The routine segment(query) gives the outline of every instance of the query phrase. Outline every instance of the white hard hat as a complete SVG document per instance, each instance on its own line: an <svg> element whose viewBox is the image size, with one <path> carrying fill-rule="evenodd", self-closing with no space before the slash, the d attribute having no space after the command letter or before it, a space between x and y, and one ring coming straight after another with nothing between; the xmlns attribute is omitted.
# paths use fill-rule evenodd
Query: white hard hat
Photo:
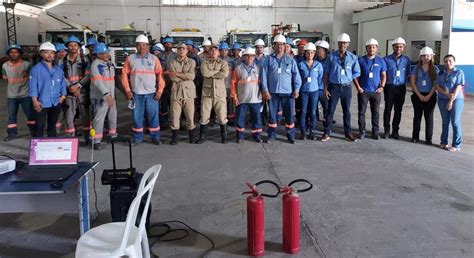
<svg viewBox="0 0 474 258"><path fill-rule="evenodd" d="M397 44L402 44L406 45L406 44L405 40L401 37L399 37L395 38L392 42L392 45Z"/></svg>
<svg viewBox="0 0 474 258"><path fill-rule="evenodd" d="M316 51L316 47L314 43L310 42L308 43L304 46L304 50L307 51L311 51L309 50Z"/></svg>
<svg viewBox="0 0 474 258"><path fill-rule="evenodd" d="M373 38L370 38L366 41L365 46L374 45L380 46L379 45L379 44L377 40Z"/></svg>
<svg viewBox="0 0 474 258"><path fill-rule="evenodd" d="M337 42L350 42L350 37L347 33L344 33L340 34L337 38Z"/></svg>
<svg viewBox="0 0 474 258"><path fill-rule="evenodd" d="M434 53L432 49L433 48L428 47L424 47L420 50L420 54L419 54L420 56L425 55L434 55Z"/></svg>
<svg viewBox="0 0 474 258"><path fill-rule="evenodd" d="M283 35L279 34L275 36L273 42L274 43L284 43L284 44L286 43L286 39Z"/></svg>
<svg viewBox="0 0 474 258"><path fill-rule="evenodd" d="M141 34L143 35L138 35L136 38L135 43L144 43L149 44L148 38L145 35Z"/></svg>
<svg viewBox="0 0 474 258"><path fill-rule="evenodd" d="M250 47L247 48L243 50L245 51L242 52L242 56L247 55L256 55L255 49Z"/></svg>
<svg viewBox="0 0 474 258"><path fill-rule="evenodd" d="M48 50L56 52L56 48L55 47L52 43L48 42L45 42L40 45L39 51L46 51Z"/></svg>
<svg viewBox="0 0 474 258"><path fill-rule="evenodd" d="M203 41L202 46L211 46L212 44L213 43L209 40L207 39Z"/></svg>
<svg viewBox="0 0 474 258"><path fill-rule="evenodd" d="M261 39L257 39L254 44L256 46L265 46L265 42Z"/></svg>
<svg viewBox="0 0 474 258"><path fill-rule="evenodd" d="M321 47L329 50L329 44L328 42L324 40L319 40L321 41L317 41L315 45L317 46L315 47Z"/></svg>

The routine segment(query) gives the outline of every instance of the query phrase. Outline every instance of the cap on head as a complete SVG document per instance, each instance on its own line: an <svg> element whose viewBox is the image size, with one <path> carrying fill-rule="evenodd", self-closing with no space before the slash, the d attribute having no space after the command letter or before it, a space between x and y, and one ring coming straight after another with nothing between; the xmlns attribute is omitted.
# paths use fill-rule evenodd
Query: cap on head
<svg viewBox="0 0 474 258"><path fill-rule="evenodd" d="M174 43L174 39L172 37L168 36L164 37L166 38L163 38L162 42L163 44L168 43Z"/></svg>
<svg viewBox="0 0 474 258"><path fill-rule="evenodd" d="M203 41L202 46L211 46L212 44L213 43L209 40L207 39Z"/></svg>
<svg viewBox="0 0 474 258"><path fill-rule="evenodd" d="M98 43L94 45L94 52L95 54L99 54L108 53L109 51L109 50L105 44L106 43Z"/></svg>
<svg viewBox="0 0 474 258"><path fill-rule="evenodd" d="M242 53L243 56L248 55L256 55L255 49L250 47L247 48L246 47Z"/></svg>
<svg viewBox="0 0 474 258"><path fill-rule="evenodd" d="M152 47L151 51L160 51L160 52L164 51L164 48L162 44L161 43L157 43Z"/></svg>
<svg viewBox="0 0 474 258"><path fill-rule="evenodd" d="M187 45L184 43L182 43L178 45L177 48L177 49L182 48L187 49Z"/></svg>
<svg viewBox="0 0 474 258"><path fill-rule="evenodd" d="M219 50L223 50L227 49L228 51L229 47L228 44L225 42L221 42L219 45Z"/></svg>
<svg viewBox="0 0 474 258"><path fill-rule="evenodd" d="M306 46L304 45L308 44L308 41L306 39L302 39L298 42L298 46Z"/></svg>
<svg viewBox="0 0 474 258"><path fill-rule="evenodd" d="M310 50L315 51L316 51L316 47L314 43L308 42L310 43L308 43L304 46L304 50L307 51L312 51Z"/></svg>
<svg viewBox="0 0 474 258"><path fill-rule="evenodd" d="M139 34L136 38L135 43L144 43L149 44L148 37L142 34L140 36Z"/></svg>
<svg viewBox="0 0 474 258"><path fill-rule="evenodd" d="M48 42L45 42L40 45L39 51L52 51L56 52L56 48L55 47L52 43Z"/></svg>
<svg viewBox="0 0 474 258"><path fill-rule="evenodd" d="M433 49L429 47L424 47L420 50L420 54L419 54L420 56L425 55L434 55Z"/></svg>
<svg viewBox="0 0 474 258"><path fill-rule="evenodd" d="M82 45L81 41L76 37L76 36L73 35L69 36L65 44L67 47L69 43L74 42L80 45Z"/></svg>
<svg viewBox="0 0 474 258"><path fill-rule="evenodd" d="M366 41L365 46L374 45L379 46L379 44L377 40L373 38L370 38Z"/></svg>
<svg viewBox="0 0 474 258"><path fill-rule="evenodd" d="M254 44L254 46L265 46L265 42L261 39L257 39Z"/></svg>
<svg viewBox="0 0 474 258"><path fill-rule="evenodd" d="M11 51L9 50L16 49L21 53L22 51L22 47L20 45L16 44L13 44L11 45L7 48L6 53L7 54Z"/></svg>
<svg viewBox="0 0 474 258"><path fill-rule="evenodd" d="M337 38L337 42L350 42L350 37L347 33L344 33L340 34Z"/></svg>
<svg viewBox="0 0 474 258"><path fill-rule="evenodd" d="M67 50L65 45L61 43L55 43L54 45L56 49L57 52L59 52L64 50L65 51Z"/></svg>
<svg viewBox="0 0 474 258"><path fill-rule="evenodd" d="M232 44L232 49L236 49L241 50L241 45L238 43L236 42Z"/></svg>
<svg viewBox="0 0 474 258"><path fill-rule="evenodd" d="M91 37L93 38L89 38L87 41L86 47L92 46L98 43L98 42L95 38Z"/></svg>
<svg viewBox="0 0 474 258"><path fill-rule="evenodd" d="M325 49L329 50L329 44L328 42L324 40L319 40L321 41L316 42L315 46L316 44L316 47L326 48Z"/></svg>
<svg viewBox="0 0 474 258"><path fill-rule="evenodd" d="M401 37L399 37L395 38L392 42L392 45L397 44L402 44L406 45L406 44L405 40Z"/></svg>
<svg viewBox="0 0 474 258"><path fill-rule="evenodd" d="M273 40L273 43L286 43L286 39L283 35L279 34L275 36Z"/></svg>

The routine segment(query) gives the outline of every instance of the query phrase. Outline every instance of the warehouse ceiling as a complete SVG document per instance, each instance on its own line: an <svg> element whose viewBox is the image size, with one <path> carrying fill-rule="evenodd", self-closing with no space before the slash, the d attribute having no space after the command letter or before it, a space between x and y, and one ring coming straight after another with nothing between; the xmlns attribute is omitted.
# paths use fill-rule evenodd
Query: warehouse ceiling
<svg viewBox="0 0 474 258"><path fill-rule="evenodd" d="M43 9L48 9L61 3L66 2L63 0L15 0L4 0L1 2L11 3L15 2L21 4L28 5L36 7Z"/></svg>

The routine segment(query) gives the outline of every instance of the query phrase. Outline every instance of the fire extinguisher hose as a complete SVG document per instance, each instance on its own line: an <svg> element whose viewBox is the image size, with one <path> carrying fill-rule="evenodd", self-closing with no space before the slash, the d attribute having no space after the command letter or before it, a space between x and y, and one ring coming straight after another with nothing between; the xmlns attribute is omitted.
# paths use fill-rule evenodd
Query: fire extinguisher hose
<svg viewBox="0 0 474 258"><path fill-rule="evenodd" d="M289 187L293 189L295 193L299 193L306 192L312 189L313 187L313 186L308 180L304 179L296 179L289 183L288 186ZM306 188L300 189L296 189L291 186L297 183L304 183L308 184L308 187Z"/></svg>
<svg viewBox="0 0 474 258"><path fill-rule="evenodd" d="M247 183L247 185L250 189L250 191L244 192L241 194L252 194L255 196L256 196L260 195L264 197L275 198L280 194L280 188L276 182L269 180L262 180L253 185L251 183ZM258 186L263 184L270 184L274 186L277 190L275 194L264 193L260 193L257 189L257 185Z"/></svg>

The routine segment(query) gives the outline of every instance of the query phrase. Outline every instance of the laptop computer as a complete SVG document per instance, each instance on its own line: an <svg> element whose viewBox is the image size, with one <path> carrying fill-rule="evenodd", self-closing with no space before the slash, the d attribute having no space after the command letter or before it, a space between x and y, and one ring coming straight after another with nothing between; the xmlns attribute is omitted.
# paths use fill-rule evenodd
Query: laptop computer
<svg viewBox="0 0 474 258"><path fill-rule="evenodd" d="M16 182L42 182L61 181L65 180L73 174L78 168L78 156L79 142L78 138L33 138L30 140L29 153L29 162L27 166L17 171L11 181Z"/></svg>

